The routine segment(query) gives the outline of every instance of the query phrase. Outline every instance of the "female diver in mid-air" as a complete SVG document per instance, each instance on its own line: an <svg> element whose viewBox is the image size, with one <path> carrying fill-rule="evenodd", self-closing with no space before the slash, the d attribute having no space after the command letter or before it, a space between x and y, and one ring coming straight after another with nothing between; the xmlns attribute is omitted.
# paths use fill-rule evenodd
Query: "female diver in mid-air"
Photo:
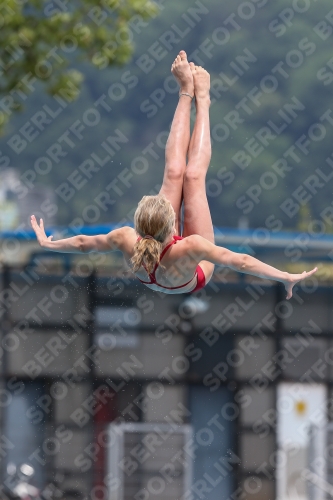
<svg viewBox="0 0 333 500"><path fill-rule="evenodd" d="M52 236L46 237L42 218L39 225L34 215L30 219L40 245L44 248L59 252L83 253L97 251L104 252L120 250L139 280L153 290L171 294L197 291L205 286L212 277L215 264L228 267L239 272L282 282L286 289L288 300L292 295L292 289L296 283L313 274L317 269L301 274L290 274L263 263L252 256L233 252L214 244L214 232L206 194L205 179L211 156L211 148L209 114L210 100L210 74L201 67L188 62L185 51L180 51L172 65L171 71L180 85L179 99L166 146L166 161L162 188L157 196L144 196L139 203L134 216L135 229L128 227L116 229L104 235L88 236L80 235L52 242ZM196 118L192 136L190 136L190 115L192 99L195 94ZM184 215L182 236L179 236L181 230L180 215L182 203L184 203Z"/></svg>

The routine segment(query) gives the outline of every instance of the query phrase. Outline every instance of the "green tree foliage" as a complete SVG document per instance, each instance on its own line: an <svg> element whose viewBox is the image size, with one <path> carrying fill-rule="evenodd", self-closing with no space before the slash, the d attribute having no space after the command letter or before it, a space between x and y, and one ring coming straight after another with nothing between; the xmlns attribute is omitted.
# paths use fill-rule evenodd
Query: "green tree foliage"
<svg viewBox="0 0 333 500"><path fill-rule="evenodd" d="M105 0L98 2L91 0L58 0L52 1L34 0L28 1L0 0L0 96L6 96L8 105L0 116L0 131L14 111L21 109L22 103L21 95L29 93L36 81L42 82L49 93L53 94L64 88L72 89L68 95L73 99L78 96L79 88L83 75L73 66L74 62L83 61L91 63L97 68L104 68L116 65L123 65L130 57L133 47L128 24L133 19L148 19L157 14L157 7L155 3L145 0Z"/></svg>

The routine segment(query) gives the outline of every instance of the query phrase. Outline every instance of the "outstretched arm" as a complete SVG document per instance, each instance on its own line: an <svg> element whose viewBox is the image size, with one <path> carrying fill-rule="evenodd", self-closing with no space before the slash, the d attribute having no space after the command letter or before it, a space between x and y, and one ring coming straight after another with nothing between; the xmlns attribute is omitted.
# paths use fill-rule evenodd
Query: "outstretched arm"
<svg viewBox="0 0 333 500"><path fill-rule="evenodd" d="M122 241L122 228L112 231L107 234L103 235L90 236L80 235L63 239L52 241L53 236L46 237L43 221L41 218L39 225L34 215L31 215L31 223L32 227L35 232L38 241L41 247L53 251L67 253L87 253L95 251L102 252L107 252L117 250Z"/></svg>
<svg viewBox="0 0 333 500"><path fill-rule="evenodd" d="M275 280L283 283L287 292L287 299L291 299L293 286L298 282L310 276L316 272L317 268L301 274L292 274L281 271L249 255L233 252L225 248L216 246L200 236L193 234L195 252L200 260L207 260L215 264L228 267L239 272L263 278Z"/></svg>

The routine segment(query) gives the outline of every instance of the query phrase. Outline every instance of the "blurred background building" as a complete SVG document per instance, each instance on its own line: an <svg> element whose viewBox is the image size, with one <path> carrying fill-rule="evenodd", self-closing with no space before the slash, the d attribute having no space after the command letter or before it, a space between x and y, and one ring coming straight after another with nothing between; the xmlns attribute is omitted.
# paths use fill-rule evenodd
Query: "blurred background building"
<svg viewBox="0 0 333 500"><path fill-rule="evenodd" d="M0 231L15 230L19 227L26 227L29 222L30 214L36 214L36 217L42 217L47 226L51 226L56 224L55 211L49 208L55 207L56 197L54 190L50 187L41 185L37 185L28 191L21 181L19 170L14 168L0 169Z"/></svg>
<svg viewBox="0 0 333 500"><path fill-rule="evenodd" d="M26 238L20 240L20 249L27 245L32 258L23 265L24 251L16 253L16 264L3 262L1 298L1 386L2 484L9 484L11 466L28 463L35 471L32 482L46 496L58 495L67 498L135 499L206 498L210 500L241 498L261 500L326 498L317 478L329 484L327 467L318 462L318 458L331 454L324 437L315 438L316 450L311 452L310 429L323 429L331 419L332 351L332 316L330 279L313 280L298 288L292 301L285 301L283 288L219 268L211 284L194 297L190 295L169 296L154 294L135 281L112 253L96 266L94 254L81 256L40 253ZM281 266L289 266L279 245L287 243L280 236L268 245L257 244L255 250L265 261L280 260ZM225 232L225 245L239 248L241 237L254 245L253 232ZM332 243L328 237L314 243L307 257L320 260L324 247ZM311 480L303 476L312 473Z"/></svg>

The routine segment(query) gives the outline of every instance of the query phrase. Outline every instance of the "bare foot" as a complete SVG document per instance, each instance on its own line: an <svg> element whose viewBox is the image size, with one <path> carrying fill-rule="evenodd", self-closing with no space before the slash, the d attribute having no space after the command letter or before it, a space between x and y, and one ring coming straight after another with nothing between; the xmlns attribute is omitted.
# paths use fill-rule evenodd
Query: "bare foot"
<svg viewBox="0 0 333 500"><path fill-rule="evenodd" d="M210 96L209 92L210 88L210 75L205 69L200 66L196 66L191 62L191 69L193 73L194 85L196 99L206 99L210 100Z"/></svg>
<svg viewBox="0 0 333 500"><path fill-rule="evenodd" d="M178 82L180 86L180 92L184 92L189 93L192 97L194 94L194 85L192 72L189 64L187 58L186 52L182 50L178 55L172 64L171 71Z"/></svg>

